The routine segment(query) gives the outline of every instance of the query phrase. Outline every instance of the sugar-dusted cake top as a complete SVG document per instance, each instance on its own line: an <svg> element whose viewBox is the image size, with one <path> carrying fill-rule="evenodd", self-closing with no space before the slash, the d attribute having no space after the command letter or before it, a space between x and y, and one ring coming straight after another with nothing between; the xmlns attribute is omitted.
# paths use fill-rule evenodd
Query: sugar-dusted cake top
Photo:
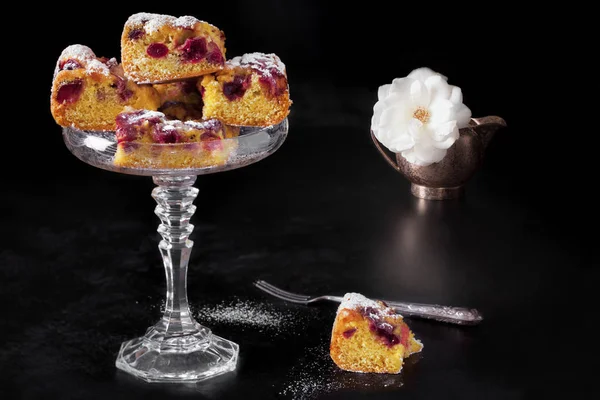
<svg viewBox="0 0 600 400"><path fill-rule="evenodd" d="M128 109L126 112L120 113L117 117L117 123L121 125L134 125L142 121L147 120L154 120L157 122L161 121L165 119L165 114L161 112L157 111L147 110L138 110Z"/></svg>
<svg viewBox="0 0 600 400"><path fill-rule="evenodd" d="M345 294L343 300L338 308L337 313L344 309L348 309L355 310L374 318L379 318L379 316L390 316L392 317L397 316L401 318L401 316L395 312L393 308L389 307L380 301L370 299L361 294L351 292Z"/></svg>
<svg viewBox="0 0 600 400"><path fill-rule="evenodd" d="M228 67L248 67L254 69L262 75L267 77L274 76L285 76L286 69L284 64L277 55L272 53L270 54L255 52L244 54L245 55L235 57L227 62Z"/></svg>
<svg viewBox="0 0 600 400"><path fill-rule="evenodd" d="M87 73L99 73L108 76L111 74L111 68L118 65L117 59L113 58L109 59L105 58L98 58L92 50L87 46L79 44L75 44L69 46L64 49L58 59L55 70L55 76L59 71L66 70L70 70L84 68Z"/></svg>
<svg viewBox="0 0 600 400"><path fill-rule="evenodd" d="M223 124L218 120L214 119L202 121L191 121L171 120L167 119L165 114L159 111L145 110L129 110L117 115L116 122L117 128L116 135L119 142L149 139L155 143L174 143L200 141L220 138L217 132L221 132L224 128ZM201 131L199 135L194 135L195 131Z"/></svg>
<svg viewBox="0 0 600 400"><path fill-rule="evenodd" d="M141 12L131 15L126 22L124 26L139 27L143 26L146 33L150 34L158 30L164 26L169 26L186 29L193 29L197 23L202 23L209 24L206 22L198 19L192 16L185 16L177 17L161 14Z"/></svg>
<svg viewBox="0 0 600 400"><path fill-rule="evenodd" d="M211 130L221 128L222 124L219 120L215 119L200 121L191 121L172 120L168 119L164 113L158 111L146 110L131 110L121 113L117 118L118 124L122 126L127 125L135 125L143 121L150 121L153 123L161 123L165 129L173 129L188 130L192 129Z"/></svg>

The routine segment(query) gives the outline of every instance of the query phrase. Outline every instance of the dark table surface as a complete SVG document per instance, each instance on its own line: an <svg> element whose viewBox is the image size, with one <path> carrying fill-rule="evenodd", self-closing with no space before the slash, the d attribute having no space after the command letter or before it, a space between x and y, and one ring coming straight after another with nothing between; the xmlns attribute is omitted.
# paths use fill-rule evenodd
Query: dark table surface
<svg viewBox="0 0 600 400"><path fill-rule="evenodd" d="M10 182L11 195L2 196L5 227L10 227L0 259L0 299L5 306L2 328L0 389L14 398L116 399L121 398L244 398L419 399L442 398L479 399L524 399L540 393L548 397L589 393L591 371L584 367L588 358L586 332L591 330L593 307L587 300L597 285L597 257L591 252L592 239L587 239L570 223L589 214L568 197L535 198L540 189L529 186L526 178L505 159L520 128L508 126L493 140L483 167L468 185L464 199L442 202L420 200L410 195L408 182L385 164L369 140L368 121L372 93L364 92L313 123L311 109L291 112L289 138L273 156L240 170L199 177L195 185L200 188L192 238L195 242L189 274L189 297L194 310L217 309L225 304L246 304L286 318L277 326L260 326L221 319L205 321L216 333L239 343L241 351L237 371L197 385L146 384L115 370L114 361L121 342L140 335L159 318L165 283L158 249L151 179L102 171L80 162L61 145L60 128L53 127L55 157L61 160L52 176ZM336 306L329 304L307 307L283 303L258 291L251 284L258 277L294 291L311 294L359 292L372 297L475 307L486 317L481 326L461 327L411 318L410 325L425 347L422 353L411 358L400 375L360 375L338 371L328 357L328 341ZM568 207L570 214L554 213L556 207ZM305 90L300 86L296 92L299 99ZM515 150L513 159L524 155Z"/></svg>
<svg viewBox="0 0 600 400"><path fill-rule="evenodd" d="M536 71L549 71L558 61L572 62L550 37L555 30L570 45L554 22L544 30L529 23L544 20L501 5L470 20L461 14L452 23L447 13L401 2L392 10L385 1L367 8L318 2L264 0L260 3L239 1L223 9L222 2L205 2L201 11L183 2L149 10L174 15L197 15L227 31L229 56L249 51L277 52L287 64L293 101L289 137L278 152L266 159L243 169L199 177L188 287L193 313L217 334L237 342L241 350L237 371L196 385L148 384L121 373L113 364L122 341L142 335L159 317L166 287L158 247L151 178L117 174L87 166L69 153L49 112L49 89L54 65L61 50L71 43L88 44L101 56L118 55L118 38L127 15L141 11L139 3L99 8L83 16L78 6L56 5L52 14L30 13L14 47L24 55L10 55L13 64L33 72L5 79L13 115L3 128L2 177L0 185L0 302L4 307L0 323L0 399L264 399L287 398L351 399L467 399L592 398L597 361L595 326L599 278L597 201L593 190L598 169L593 129L573 129L572 121L586 120L594 114L562 112L565 105L581 105L572 94L557 99L558 86L587 86L569 81L583 76L560 71L557 85L541 79ZM483 166L469 182L464 199L442 202L417 200L409 193L409 181L387 166L370 141L369 126L378 86L421 66L428 66L450 77L449 83L460 86L475 117L498 114L509 123L490 143ZM328 358L328 341L337 305L297 306L269 297L252 286L254 279L264 279L287 289L309 294L357 292L373 297L479 308L485 319L480 326L462 327L414 319L408 323L425 346L423 352L410 358L400 375L355 374L339 371ZM269 315L271 324L255 324L228 318L222 311L235 304ZM347 36L358 20L378 35ZM375 66L361 74L343 60ZM560 115L570 118L566 130L558 126ZM263 28L277 21L277 31Z"/></svg>

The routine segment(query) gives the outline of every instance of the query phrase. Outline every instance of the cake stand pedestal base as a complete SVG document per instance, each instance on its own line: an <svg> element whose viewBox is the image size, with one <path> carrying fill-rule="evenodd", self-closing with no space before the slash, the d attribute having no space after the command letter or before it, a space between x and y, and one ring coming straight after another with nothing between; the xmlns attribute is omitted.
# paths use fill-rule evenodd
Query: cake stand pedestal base
<svg viewBox="0 0 600 400"><path fill-rule="evenodd" d="M116 362L116 367L148 382L188 382L199 381L235 370L239 351L239 346L235 343L210 333L210 329L202 327L197 333L183 336L168 337L155 327L151 327L144 336L122 343Z"/></svg>

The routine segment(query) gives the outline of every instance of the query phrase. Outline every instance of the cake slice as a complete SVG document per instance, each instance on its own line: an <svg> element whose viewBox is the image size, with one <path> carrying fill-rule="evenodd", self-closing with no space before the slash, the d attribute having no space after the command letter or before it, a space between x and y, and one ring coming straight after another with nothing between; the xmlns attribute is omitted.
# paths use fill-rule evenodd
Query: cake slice
<svg viewBox="0 0 600 400"><path fill-rule="evenodd" d="M239 128L226 126L218 120L192 121L169 120L163 113L157 111L141 110L129 110L118 115L116 122L117 151L114 158L114 165L126 167L160 169L199 168L220 165L225 163L236 146L236 141L231 139L239 135Z"/></svg>
<svg viewBox="0 0 600 400"><path fill-rule="evenodd" d="M51 94L51 112L56 122L62 126L70 126L83 130L115 130L115 117L127 107L155 110L161 105L159 95L151 86L141 86L126 78L121 67L114 58L110 59L96 56L90 48L83 45L75 44L65 48L58 59L53 79Z"/></svg>
<svg viewBox="0 0 600 400"><path fill-rule="evenodd" d="M156 83L174 81L199 76L217 71L222 69L225 61L225 36L223 32L213 25L190 16L183 16L178 18L168 15L145 13L137 13L129 17L124 26L121 39L121 58L126 75L138 83Z"/></svg>
<svg viewBox="0 0 600 400"><path fill-rule="evenodd" d="M223 70L210 75L206 75L199 81L200 89L204 100L203 114L205 118L217 118L231 125L264 127L280 123L288 116L291 103L285 66L276 54L250 53L232 59L227 62Z"/></svg>
<svg viewBox="0 0 600 400"><path fill-rule="evenodd" d="M414 353L420 352L424 346L415 338L402 316L382 302L369 299L359 293L347 293L337 311L332 331L330 349L330 356L337 366L344 370L358 372L391 373L397 373L401 371L404 359Z"/></svg>
<svg viewBox="0 0 600 400"><path fill-rule="evenodd" d="M154 84L153 86L160 95L160 106L158 110L166 115L167 118L185 121L188 120L201 120L203 103L201 95L197 88L196 80L188 80L179 82L160 84Z"/></svg>

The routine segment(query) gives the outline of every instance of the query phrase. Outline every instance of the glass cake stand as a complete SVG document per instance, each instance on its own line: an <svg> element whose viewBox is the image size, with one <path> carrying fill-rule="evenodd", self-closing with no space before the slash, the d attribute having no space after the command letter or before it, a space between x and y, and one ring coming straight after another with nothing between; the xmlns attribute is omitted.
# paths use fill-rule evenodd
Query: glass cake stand
<svg viewBox="0 0 600 400"><path fill-rule="evenodd" d="M116 362L116 367L139 378L151 382L190 382L203 380L235 369L240 347L235 343L211 333L210 329L195 321L189 309L186 284L188 263L193 244L188 238L194 227L189 221L197 208L192 204L199 190L193 186L197 175L209 174L243 167L263 159L276 151L286 139L289 121L285 120L279 124L265 128L241 127L239 138L223 139L224 145L234 149L222 165L197 168L171 169L119 167L113 162L117 146L114 132L81 131L71 128L63 128L63 139L68 149L78 158L88 164L102 169L131 175L152 176L157 187L153 189L152 196L158 204L154 211L161 221L158 231L162 237L159 246L166 272L167 289L165 311L161 319L154 325L148 328L145 335L125 342L121 346ZM187 143L175 144L144 144L140 146L151 146L148 153L174 149Z"/></svg>

